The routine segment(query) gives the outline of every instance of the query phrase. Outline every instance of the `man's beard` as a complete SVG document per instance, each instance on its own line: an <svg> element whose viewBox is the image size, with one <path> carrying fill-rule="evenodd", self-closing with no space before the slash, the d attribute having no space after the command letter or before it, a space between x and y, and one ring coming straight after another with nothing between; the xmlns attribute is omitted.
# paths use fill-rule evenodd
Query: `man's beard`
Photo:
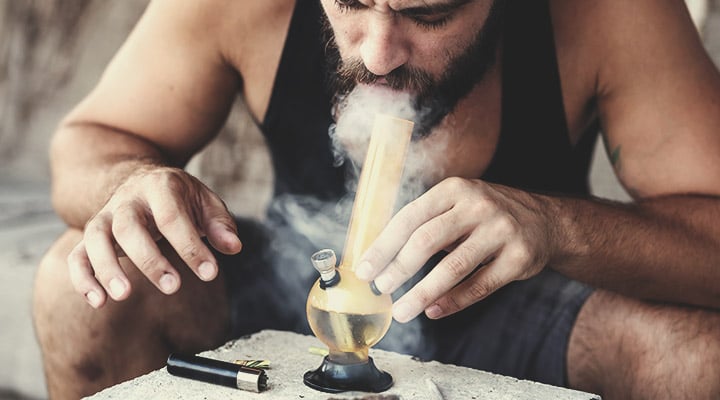
<svg viewBox="0 0 720 400"><path fill-rule="evenodd" d="M495 64L497 49L501 38L504 4L504 0L494 0L485 23L469 46L459 55L452 59L439 80L423 70L405 65L400 66L385 76L378 76L369 71L360 59L342 60L335 40L333 31L326 14L322 12L322 39L326 49L327 67L326 83L334 100L333 110L337 111L343 108L342 102L358 84L375 84L379 79L384 78L388 87L395 90L413 92L412 106L416 112L414 138L421 138L429 135L457 105L484 77L487 71Z"/></svg>

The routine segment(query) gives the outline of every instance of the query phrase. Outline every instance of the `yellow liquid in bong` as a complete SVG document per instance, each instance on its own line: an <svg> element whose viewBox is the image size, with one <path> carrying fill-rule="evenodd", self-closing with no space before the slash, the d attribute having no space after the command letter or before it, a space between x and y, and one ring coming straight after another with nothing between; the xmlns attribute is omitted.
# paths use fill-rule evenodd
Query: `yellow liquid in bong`
<svg viewBox="0 0 720 400"><path fill-rule="evenodd" d="M386 312L366 315L331 312L310 307L308 316L311 323L311 327L316 336L327 345L333 351L352 353L366 350L381 340L389 328L391 321L391 312Z"/></svg>

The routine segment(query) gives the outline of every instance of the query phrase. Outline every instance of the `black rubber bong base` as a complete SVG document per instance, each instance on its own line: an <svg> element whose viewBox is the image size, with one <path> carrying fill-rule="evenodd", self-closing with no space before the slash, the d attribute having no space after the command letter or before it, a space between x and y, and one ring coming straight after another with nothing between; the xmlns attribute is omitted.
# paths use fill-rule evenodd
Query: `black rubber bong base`
<svg viewBox="0 0 720 400"><path fill-rule="evenodd" d="M393 378L389 373L379 370L374 364L373 360L369 357L366 363L344 365L330 361L326 355L319 369L306 372L303 380L306 385L312 388L323 392L332 393L338 393L348 391L361 391L378 393L389 389L393 384Z"/></svg>

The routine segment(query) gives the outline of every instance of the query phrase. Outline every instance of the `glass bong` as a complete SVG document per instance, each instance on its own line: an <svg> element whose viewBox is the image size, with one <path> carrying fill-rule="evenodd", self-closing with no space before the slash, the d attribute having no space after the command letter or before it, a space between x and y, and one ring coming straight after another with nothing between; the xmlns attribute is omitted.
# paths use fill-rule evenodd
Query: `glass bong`
<svg viewBox="0 0 720 400"><path fill-rule="evenodd" d="M410 121L380 114L376 117L353 205L342 261L336 269L336 254L330 249L321 250L312 255L311 262L321 275L314 284L309 294L306 309L309 324L315 335L328 346L329 352L318 369L304 373L304 384L320 391L334 393L353 390L379 393L393 386L393 378L389 373L379 370L369 355L369 349L383 338L390 326L392 302L390 294L381 294L370 284L357 278L353 270L363 253L376 238L392 216L401 180L406 155L414 124Z"/></svg>

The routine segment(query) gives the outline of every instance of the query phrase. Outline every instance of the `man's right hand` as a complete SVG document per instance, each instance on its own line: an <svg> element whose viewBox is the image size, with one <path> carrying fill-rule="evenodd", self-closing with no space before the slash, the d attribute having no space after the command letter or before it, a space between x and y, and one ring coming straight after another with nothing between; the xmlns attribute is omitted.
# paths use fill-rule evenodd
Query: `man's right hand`
<svg viewBox="0 0 720 400"><path fill-rule="evenodd" d="M130 282L120 265L119 257L127 257L162 293L171 294L180 288L180 274L160 251L156 241L165 239L190 269L203 281L214 280L218 272L217 260L201 238L205 236L212 247L225 254L234 254L239 252L242 246L237 234L235 222L220 198L195 178L180 169L154 166L139 169L127 178L117 189L100 211L86 223L83 239L68 256L71 280L76 291L83 295L91 306L98 308L104 305L108 296L117 301L125 300L131 293Z"/></svg>

